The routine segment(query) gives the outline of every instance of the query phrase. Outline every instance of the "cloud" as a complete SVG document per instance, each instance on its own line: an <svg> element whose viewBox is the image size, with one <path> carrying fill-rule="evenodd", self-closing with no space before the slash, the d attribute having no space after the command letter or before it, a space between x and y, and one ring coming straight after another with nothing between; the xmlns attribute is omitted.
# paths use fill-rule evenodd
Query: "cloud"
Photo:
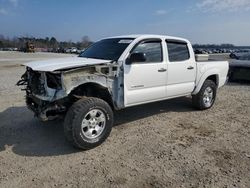
<svg viewBox="0 0 250 188"><path fill-rule="evenodd" d="M5 8L0 8L0 15L7 15L8 14L7 10L3 9Z"/></svg>
<svg viewBox="0 0 250 188"><path fill-rule="evenodd" d="M233 12L238 11L249 11L250 9L250 0L202 0L202 1L196 4L196 7L200 9L205 12L210 12L229 11Z"/></svg>
<svg viewBox="0 0 250 188"><path fill-rule="evenodd" d="M162 10L158 10L154 13L157 15L165 15L167 12L168 11Z"/></svg>
<svg viewBox="0 0 250 188"><path fill-rule="evenodd" d="M19 2L19 0L2 0L2 1L0 0L0 6L3 6L1 7L0 8L0 15L9 15L14 11L12 10L18 8Z"/></svg>
<svg viewBox="0 0 250 188"><path fill-rule="evenodd" d="M15 7L17 7L19 2L19 0L7 0Z"/></svg>

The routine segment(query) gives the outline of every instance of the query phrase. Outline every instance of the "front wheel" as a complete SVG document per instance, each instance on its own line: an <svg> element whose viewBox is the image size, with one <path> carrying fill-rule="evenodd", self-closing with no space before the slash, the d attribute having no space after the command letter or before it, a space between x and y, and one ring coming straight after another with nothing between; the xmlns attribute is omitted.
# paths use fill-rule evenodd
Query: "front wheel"
<svg viewBox="0 0 250 188"><path fill-rule="evenodd" d="M104 101L100 99L96 98L85 98L78 101L74 104L72 106L67 113L65 118L64 125L64 129L65 135L67 140L76 147L84 150L91 149L99 145L104 142L109 135L111 131L113 124L113 112L110 106Z"/></svg>
<svg viewBox="0 0 250 188"><path fill-rule="evenodd" d="M192 100L193 104L196 108L200 110L204 110L208 109L212 107L215 101L217 92L217 88L216 84L212 81L210 80L206 80L203 85L199 92L195 95L192 96Z"/></svg>

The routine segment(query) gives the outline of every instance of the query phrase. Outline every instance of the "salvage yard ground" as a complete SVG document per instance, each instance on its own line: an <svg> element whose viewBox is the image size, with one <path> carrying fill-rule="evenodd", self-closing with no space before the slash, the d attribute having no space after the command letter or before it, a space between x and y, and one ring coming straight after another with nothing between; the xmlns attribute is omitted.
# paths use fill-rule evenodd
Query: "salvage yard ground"
<svg viewBox="0 0 250 188"><path fill-rule="evenodd" d="M250 183L250 85L229 84L219 90L218 96L215 106L207 111L197 111L192 108L190 97L144 105L127 109L116 113L116 122L111 135L105 143L95 149L87 151L80 151L73 148L64 138L62 121L43 123L39 122L25 106L24 99L24 93L15 84L25 70L18 64L35 60L64 57L70 55L43 53L27 54L15 52L0 52L0 180L0 187L115 187L249 187Z"/></svg>

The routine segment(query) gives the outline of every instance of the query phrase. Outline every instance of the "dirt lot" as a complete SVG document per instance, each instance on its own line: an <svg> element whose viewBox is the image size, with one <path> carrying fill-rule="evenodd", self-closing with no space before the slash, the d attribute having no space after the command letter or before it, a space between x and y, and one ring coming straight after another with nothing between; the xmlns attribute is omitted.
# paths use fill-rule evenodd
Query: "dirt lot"
<svg viewBox="0 0 250 188"><path fill-rule="evenodd" d="M36 59L53 58L64 56L56 54L28 54L0 52L0 179L0 187L115 187L249 187L250 183L250 85L241 85L231 84L226 86L219 91L215 106L207 111L197 111L192 108L190 98L177 99L130 108L116 114L116 122L110 137L104 144L90 151L81 151L74 149L65 141L62 126L63 122L59 121L46 123L41 123L33 117L32 113L27 110L24 103L24 95L15 84L25 69L16 64Z"/></svg>

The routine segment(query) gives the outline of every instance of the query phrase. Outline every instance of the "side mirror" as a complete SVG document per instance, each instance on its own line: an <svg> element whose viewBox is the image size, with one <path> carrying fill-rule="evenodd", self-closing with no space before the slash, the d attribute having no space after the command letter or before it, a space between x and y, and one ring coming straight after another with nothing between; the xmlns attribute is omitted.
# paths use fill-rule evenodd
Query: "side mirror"
<svg viewBox="0 0 250 188"><path fill-rule="evenodd" d="M135 62L145 62L146 60L146 54L144 53L132 53L129 57L126 63L127 64L131 64Z"/></svg>

